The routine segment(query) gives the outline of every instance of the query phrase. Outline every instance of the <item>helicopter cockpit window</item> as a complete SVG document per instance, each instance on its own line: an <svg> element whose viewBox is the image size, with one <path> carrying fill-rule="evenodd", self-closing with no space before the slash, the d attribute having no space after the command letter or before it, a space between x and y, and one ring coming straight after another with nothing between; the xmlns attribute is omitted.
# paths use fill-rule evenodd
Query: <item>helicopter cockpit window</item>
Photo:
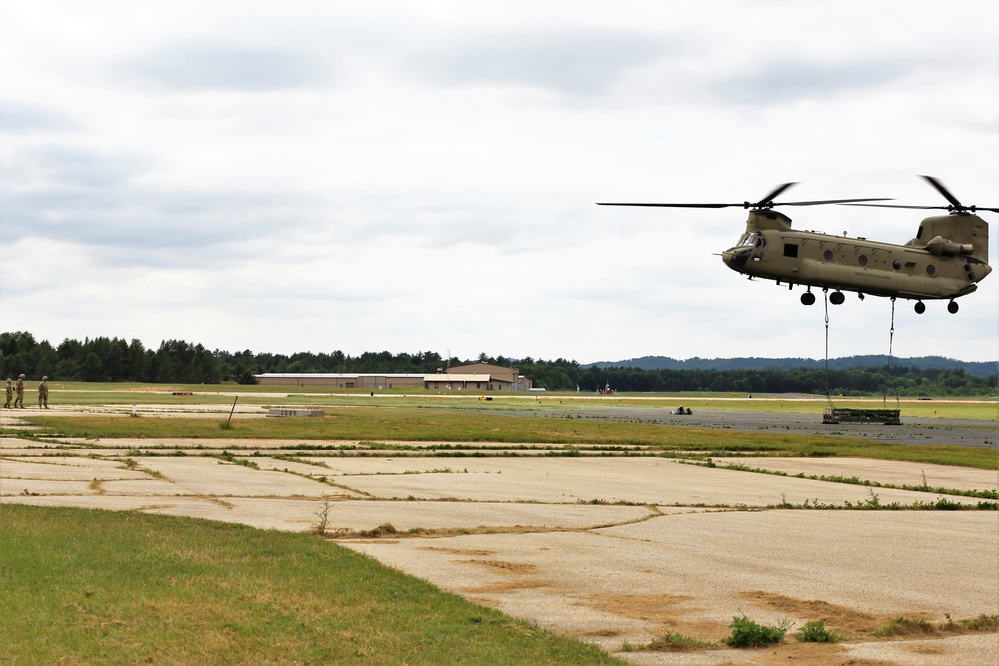
<svg viewBox="0 0 999 666"><path fill-rule="evenodd" d="M783 253L785 257L798 257L798 244L785 243L784 246L784 253Z"/></svg>

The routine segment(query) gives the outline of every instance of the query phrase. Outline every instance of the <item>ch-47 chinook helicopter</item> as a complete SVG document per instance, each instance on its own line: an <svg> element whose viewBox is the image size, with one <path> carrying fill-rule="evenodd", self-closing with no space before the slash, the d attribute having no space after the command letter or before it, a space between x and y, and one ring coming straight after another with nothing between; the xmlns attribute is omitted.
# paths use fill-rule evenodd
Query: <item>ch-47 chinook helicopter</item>
<svg viewBox="0 0 999 666"><path fill-rule="evenodd" d="M978 283L992 271L988 263L988 223L976 214L977 210L999 212L999 208L964 206L935 178L923 176L949 202L949 206L916 206L868 203L887 199L847 199L777 203L773 200L795 183L784 184L756 203L602 203L597 205L697 208L740 207L750 209L745 232L736 245L722 253L723 261L732 269L751 278L758 277L787 284L790 290L797 284L807 287L800 299L803 305L812 305L816 299L810 288L830 289L829 302L837 306L845 301L844 291L856 291L861 299L868 295L916 300L915 311L920 315L927 309L922 300L949 299L948 311L953 314L960 309L954 299L976 291ZM915 237L902 245L793 229L789 217L772 209L777 206L809 206L834 204L949 211L947 215L930 216L922 220Z"/></svg>

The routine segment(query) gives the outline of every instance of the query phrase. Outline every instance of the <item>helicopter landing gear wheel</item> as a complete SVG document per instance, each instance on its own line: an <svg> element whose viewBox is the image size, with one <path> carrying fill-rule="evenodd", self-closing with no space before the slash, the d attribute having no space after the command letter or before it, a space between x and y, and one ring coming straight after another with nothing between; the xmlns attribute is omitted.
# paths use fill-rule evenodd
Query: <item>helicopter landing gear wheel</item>
<svg viewBox="0 0 999 666"><path fill-rule="evenodd" d="M949 301L947 308L949 313L954 314L958 313L959 307L958 303L954 301Z"/></svg>
<svg viewBox="0 0 999 666"><path fill-rule="evenodd" d="M838 291L834 291L829 298L830 303L834 305L839 305L843 304L845 300L845 296L842 292Z"/></svg>
<svg viewBox="0 0 999 666"><path fill-rule="evenodd" d="M809 306L814 304L816 299L815 295L809 291L801 294L800 300L803 305Z"/></svg>
<svg viewBox="0 0 999 666"><path fill-rule="evenodd" d="M920 301L919 301L915 304L914 309L917 314L923 314L925 311L926 307L924 303Z"/></svg>

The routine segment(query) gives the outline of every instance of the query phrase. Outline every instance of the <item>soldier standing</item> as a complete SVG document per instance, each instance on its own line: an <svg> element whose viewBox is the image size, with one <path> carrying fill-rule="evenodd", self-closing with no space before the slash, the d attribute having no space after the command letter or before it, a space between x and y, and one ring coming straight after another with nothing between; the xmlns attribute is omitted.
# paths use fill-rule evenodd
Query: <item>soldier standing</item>
<svg viewBox="0 0 999 666"><path fill-rule="evenodd" d="M20 374L15 386L16 397L13 405L16 409L16 407L24 408L23 402L24 390L24 380L25 376L24 374Z"/></svg>
<svg viewBox="0 0 999 666"><path fill-rule="evenodd" d="M48 393L49 391L47 383L47 376L43 376L41 382L38 387L38 399L40 408L48 409Z"/></svg>
<svg viewBox="0 0 999 666"><path fill-rule="evenodd" d="M10 408L13 395L13 387L11 378L8 377L6 380L5 389L5 394L6 400L3 408Z"/></svg>

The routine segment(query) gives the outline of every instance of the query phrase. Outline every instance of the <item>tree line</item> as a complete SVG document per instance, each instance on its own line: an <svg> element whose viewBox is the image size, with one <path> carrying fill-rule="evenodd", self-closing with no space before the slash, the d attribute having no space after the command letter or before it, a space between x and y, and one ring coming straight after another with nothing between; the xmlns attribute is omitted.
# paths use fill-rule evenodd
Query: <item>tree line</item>
<svg viewBox="0 0 999 666"><path fill-rule="evenodd" d="M209 350L202 345L178 340L164 340L157 349L146 348L140 340L100 337L80 341L66 338L57 347L44 340L39 342L28 332L0 332L0 377L16 377L22 373L34 381L46 375L52 381L66 381L213 384L224 382L254 383L256 373L378 373L431 374L447 367L479 362L516 368L538 388L592 392L608 388L617 392L674 392L803 393L844 395L961 396L996 394L999 374L979 378L961 369L921 369L914 367L873 366L828 370L811 367L776 369L683 370L585 366L568 359L543 360L530 357L515 360L481 353L476 359L445 358L435 352L397 353L369 351L355 357L338 350L328 353L301 352L289 355L243 351Z"/></svg>

